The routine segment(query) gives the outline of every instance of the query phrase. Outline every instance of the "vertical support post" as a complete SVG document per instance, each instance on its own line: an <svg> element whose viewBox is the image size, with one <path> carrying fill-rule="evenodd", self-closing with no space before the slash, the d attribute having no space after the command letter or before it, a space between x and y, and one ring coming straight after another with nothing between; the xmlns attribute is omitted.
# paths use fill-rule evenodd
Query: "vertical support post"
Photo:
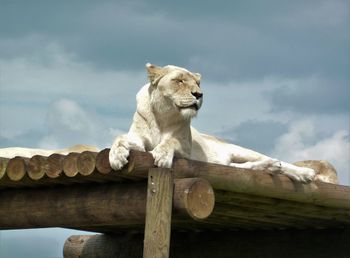
<svg viewBox="0 0 350 258"><path fill-rule="evenodd" d="M148 183L146 213L145 231L144 240L144 247L143 258L169 258L171 223L173 192L174 185L172 172L170 169L160 168L153 168L149 170L148 179Z"/></svg>

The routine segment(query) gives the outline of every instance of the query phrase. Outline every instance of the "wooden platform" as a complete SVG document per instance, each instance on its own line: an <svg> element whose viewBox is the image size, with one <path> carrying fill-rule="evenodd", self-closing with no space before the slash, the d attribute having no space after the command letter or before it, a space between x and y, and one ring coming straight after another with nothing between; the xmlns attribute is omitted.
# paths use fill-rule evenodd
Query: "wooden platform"
<svg viewBox="0 0 350 258"><path fill-rule="evenodd" d="M215 194L215 207L208 219L198 221L181 216L173 221L172 227L186 230L207 229L253 230L258 229L280 229L295 228L299 229L314 228L340 228L350 226L350 187L323 183L300 184L294 182L282 175L272 176L262 171L258 172L195 161L180 159L174 162L173 174L175 178L204 178L213 186ZM27 200L21 196L23 212L27 211L25 205L42 209L43 201L49 193L55 200L65 202L71 193L77 196L81 193L82 197L92 191L99 195L104 191L106 196L98 197L108 200L109 196L119 189L127 189L137 187L146 187L146 181L148 169L153 167L153 158L147 153L132 151L129 164L123 171L114 171L109 167L108 156L109 149L105 149L99 153L84 152L80 154L72 153L66 156L55 154L49 157L35 156L30 159L17 157L9 160L0 158L0 217L9 217L9 205L15 202L14 198L22 195L31 196ZM141 215L138 222L130 221L130 225L126 223L112 222L105 225L91 221L88 226L83 224L79 225L68 220L63 224L57 224L54 219L48 224L41 224L39 220L35 222L35 227L53 227L57 226L84 229L100 232L111 232L123 229L142 227L145 220ZM34 225L24 225L6 224L1 220L0 229L9 228L28 228ZM36 203L25 203L35 197ZM100 203L100 210L106 203ZM16 199L17 206L21 203Z"/></svg>
<svg viewBox="0 0 350 258"><path fill-rule="evenodd" d="M175 160L172 170L154 169L154 176L149 172L154 168L152 156L148 153L131 151L128 165L121 171L112 171L108 160L109 148L97 153L92 152L72 153L66 156L55 154L48 157L35 156L30 159L19 157L11 159L0 158L0 229L17 229L51 227L61 227L116 234L134 231L143 232L145 225L153 230L145 230L145 246L149 238L153 242L164 241L153 238L166 231L170 233L170 228L160 232L154 230L165 227L156 223L168 224L157 217L157 211L165 213L174 232L227 232L247 232L305 230L350 230L350 187L324 183L303 184L294 182L282 175L271 175L263 171L253 171L220 165L182 159ZM144 257L168 257L153 255L152 251L147 255L144 249ZM151 219L144 219L151 213L155 216ZM94 245L101 242L98 238L93 241ZM166 232L162 239L171 237ZM163 206L171 205L163 211ZM163 179L159 179L163 175L168 175ZM163 196L163 192L170 195Z"/></svg>

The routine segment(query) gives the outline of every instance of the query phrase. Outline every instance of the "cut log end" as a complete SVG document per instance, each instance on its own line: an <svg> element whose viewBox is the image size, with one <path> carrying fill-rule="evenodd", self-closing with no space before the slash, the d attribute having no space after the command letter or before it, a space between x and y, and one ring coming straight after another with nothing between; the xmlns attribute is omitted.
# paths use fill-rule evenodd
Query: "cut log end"
<svg viewBox="0 0 350 258"><path fill-rule="evenodd" d="M9 178L13 181L19 181L25 176L26 172L26 168L25 159L21 157L15 157L11 159L10 159L7 165L7 167L6 172Z"/></svg>
<svg viewBox="0 0 350 258"><path fill-rule="evenodd" d="M102 174L109 174L112 170L112 169L109 162L109 153L110 149L106 148L98 153L96 157L96 167L98 171Z"/></svg>
<svg viewBox="0 0 350 258"><path fill-rule="evenodd" d="M62 174L63 170L63 163L65 156L60 154L51 154L47 159L47 164L48 168L46 172L46 175L51 178L56 178L60 176Z"/></svg>
<svg viewBox="0 0 350 258"><path fill-rule="evenodd" d="M180 211L187 214L191 217L196 220L201 220L205 219L210 216L214 208L215 204L215 197L213 188L207 180L199 178L189 178L185 179L179 179L175 180L175 193L174 203L177 207L181 207Z"/></svg>
<svg viewBox="0 0 350 258"><path fill-rule="evenodd" d="M80 174L84 175L85 176L92 174L95 169L96 165L96 159L97 153L88 151L83 151L85 152L80 153L77 159L77 168Z"/></svg>
<svg viewBox="0 0 350 258"><path fill-rule="evenodd" d="M47 169L46 157L38 155L34 155L33 157L29 159L28 165L27 168L27 172L29 177L34 180L38 180L44 177L46 173Z"/></svg>
<svg viewBox="0 0 350 258"><path fill-rule="evenodd" d="M9 160L5 158L0 158L0 179L5 176L7 165Z"/></svg>
<svg viewBox="0 0 350 258"><path fill-rule="evenodd" d="M79 153L69 153L65 158L63 162L63 170L65 175L69 177L73 177L77 175L78 173L77 161Z"/></svg>

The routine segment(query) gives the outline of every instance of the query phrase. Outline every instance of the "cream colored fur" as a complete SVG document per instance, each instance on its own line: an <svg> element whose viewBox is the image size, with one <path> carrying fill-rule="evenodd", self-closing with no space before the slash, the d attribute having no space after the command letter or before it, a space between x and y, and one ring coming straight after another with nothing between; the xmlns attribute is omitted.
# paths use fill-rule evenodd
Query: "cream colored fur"
<svg viewBox="0 0 350 258"><path fill-rule="evenodd" d="M127 162L130 149L149 151L154 157L156 166L163 167L171 167L174 156L243 168L269 171L273 173L282 173L296 181L309 182L315 177L315 172L312 168L300 167L271 158L267 156L245 148L224 142L214 137L200 133L190 125L192 119L197 113L202 104L202 91L200 87L200 75L179 67L169 65L164 67L147 64L146 66L150 82L141 88L137 95L137 107L130 130L127 134L117 137L111 148L109 159L112 167L117 170L121 169Z"/></svg>

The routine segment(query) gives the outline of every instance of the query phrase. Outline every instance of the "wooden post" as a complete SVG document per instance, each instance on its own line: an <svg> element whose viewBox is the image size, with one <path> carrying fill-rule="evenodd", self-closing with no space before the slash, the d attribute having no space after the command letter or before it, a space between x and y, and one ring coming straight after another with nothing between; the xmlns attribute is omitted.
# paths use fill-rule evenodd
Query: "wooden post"
<svg viewBox="0 0 350 258"><path fill-rule="evenodd" d="M173 190L174 188L172 172L170 169L157 168L149 169L148 183L145 228L144 249L143 258L169 258L171 225L172 202Z"/></svg>

